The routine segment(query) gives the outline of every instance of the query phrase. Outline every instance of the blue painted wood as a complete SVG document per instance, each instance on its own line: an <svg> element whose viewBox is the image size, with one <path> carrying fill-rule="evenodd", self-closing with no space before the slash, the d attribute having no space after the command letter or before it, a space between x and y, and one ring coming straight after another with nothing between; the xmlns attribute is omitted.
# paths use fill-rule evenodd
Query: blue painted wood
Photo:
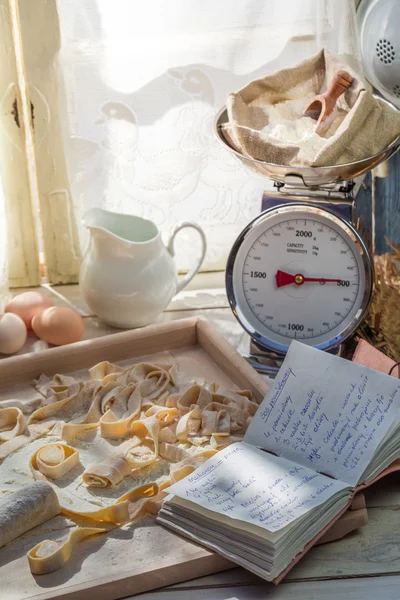
<svg viewBox="0 0 400 600"><path fill-rule="evenodd" d="M376 223L376 233L375 238L376 254L382 254L390 250L385 241L385 237L396 244L400 246L400 151L389 160L389 176L386 178L376 178L376 213L375 217Z"/></svg>
<svg viewBox="0 0 400 600"><path fill-rule="evenodd" d="M400 151L389 160L389 174L387 178L381 178L377 177L375 180L376 207L375 212L375 253L379 255L389 251L390 249L385 240L385 236L390 241L400 246ZM361 222L362 230L366 232L366 238L371 230L372 200L372 178L370 173L364 178L364 183L356 197L357 213Z"/></svg>
<svg viewBox="0 0 400 600"><path fill-rule="evenodd" d="M361 225L360 229L364 236L366 242L370 245L372 238L371 227L372 229L372 180L371 173L368 173L364 179L363 183L356 197L356 215L360 220Z"/></svg>

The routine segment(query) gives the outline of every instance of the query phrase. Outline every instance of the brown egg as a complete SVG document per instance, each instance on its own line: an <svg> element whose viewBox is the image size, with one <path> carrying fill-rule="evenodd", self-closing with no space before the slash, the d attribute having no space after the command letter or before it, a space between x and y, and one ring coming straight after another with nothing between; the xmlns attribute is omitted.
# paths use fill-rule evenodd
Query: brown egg
<svg viewBox="0 0 400 600"><path fill-rule="evenodd" d="M13 313L21 317L28 329L32 329L32 320L35 315L49 307L53 307L54 303L50 297L46 296L34 291L30 291L23 293L16 296L6 305L5 310L6 313Z"/></svg>
<svg viewBox="0 0 400 600"><path fill-rule="evenodd" d="M53 345L64 345L79 341L82 337L84 332L84 323L82 318L77 312L70 308L57 306L48 308L34 317L32 321L32 328L34 332L40 339L44 340Z"/></svg>

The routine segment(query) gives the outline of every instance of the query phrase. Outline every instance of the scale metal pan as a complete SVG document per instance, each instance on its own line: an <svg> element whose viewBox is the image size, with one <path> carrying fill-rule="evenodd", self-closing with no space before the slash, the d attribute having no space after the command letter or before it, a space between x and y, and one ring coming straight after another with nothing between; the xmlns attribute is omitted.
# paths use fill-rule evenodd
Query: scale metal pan
<svg viewBox="0 0 400 600"><path fill-rule="evenodd" d="M306 186L310 188L318 188L324 185L334 184L343 181L348 181L364 174L372 169L395 154L400 147L400 135L390 146L379 153L359 161L333 166L317 167L297 166L290 166L278 165L247 157L234 149L229 145L223 134L222 128L228 121L227 111L225 107L218 114L214 123L214 129L218 139L224 148L241 160L244 165L258 174L263 175L277 182L288 183L298 180ZM387 101L380 98L395 110L398 110L394 105Z"/></svg>

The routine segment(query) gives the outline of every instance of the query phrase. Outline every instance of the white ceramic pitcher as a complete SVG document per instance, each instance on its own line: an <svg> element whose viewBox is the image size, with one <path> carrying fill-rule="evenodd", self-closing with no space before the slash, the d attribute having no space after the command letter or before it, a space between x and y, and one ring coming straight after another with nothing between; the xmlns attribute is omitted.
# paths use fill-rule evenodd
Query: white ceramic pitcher
<svg viewBox="0 0 400 600"><path fill-rule="evenodd" d="M196 224L189 222L182 223L175 228L170 239L167 248L163 243L158 229L153 222L139 217L111 212L95 207L86 213L83 220L84 224L90 231L90 242L81 267L80 278L81 291L86 302L93 312L109 325L124 328L140 327L153 322L169 303L173 296L184 288L199 270L206 252L206 239L203 230ZM195 229L200 233L202 248L201 255L195 266L178 285L176 268L174 260L174 240L177 233L186 226Z"/></svg>

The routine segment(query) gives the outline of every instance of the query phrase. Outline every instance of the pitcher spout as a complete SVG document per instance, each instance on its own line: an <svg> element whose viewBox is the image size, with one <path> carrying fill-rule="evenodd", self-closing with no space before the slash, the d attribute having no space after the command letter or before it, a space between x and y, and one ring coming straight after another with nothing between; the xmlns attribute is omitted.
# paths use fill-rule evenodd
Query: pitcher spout
<svg viewBox="0 0 400 600"><path fill-rule="evenodd" d="M107 211L97 207L89 210L83 215L82 221L84 226L89 229L96 228L103 229L107 229L103 226L105 225L106 215Z"/></svg>
<svg viewBox="0 0 400 600"><path fill-rule="evenodd" d="M93 208L86 212L83 218L83 223L92 233L101 232L113 238L114 242L118 241L128 245L134 245L138 244L143 245L152 243L158 240L160 236L158 229L152 221L135 216L114 212L99 208Z"/></svg>

